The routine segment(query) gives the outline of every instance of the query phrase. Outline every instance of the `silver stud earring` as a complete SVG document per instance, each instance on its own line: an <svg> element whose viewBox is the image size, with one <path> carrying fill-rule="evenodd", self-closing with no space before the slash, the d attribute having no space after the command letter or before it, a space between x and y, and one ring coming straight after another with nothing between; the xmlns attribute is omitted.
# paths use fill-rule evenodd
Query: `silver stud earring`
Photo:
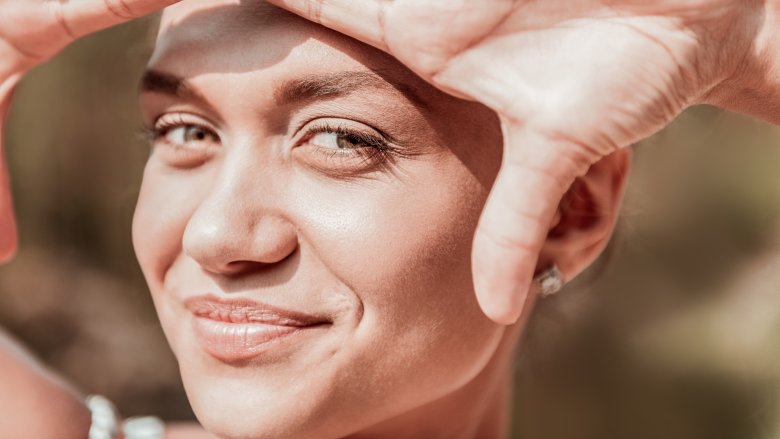
<svg viewBox="0 0 780 439"><path fill-rule="evenodd" d="M565 281L563 276L558 267L554 265L540 273L534 278L534 282L539 286L539 293L542 298L544 298L554 294L564 287Z"/></svg>

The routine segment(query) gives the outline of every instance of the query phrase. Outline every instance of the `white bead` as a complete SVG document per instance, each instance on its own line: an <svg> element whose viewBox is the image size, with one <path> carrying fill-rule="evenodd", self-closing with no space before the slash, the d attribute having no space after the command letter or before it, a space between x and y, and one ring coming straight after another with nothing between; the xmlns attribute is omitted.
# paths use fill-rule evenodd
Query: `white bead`
<svg viewBox="0 0 780 439"><path fill-rule="evenodd" d="M542 298L548 297L562 289L565 283L563 276L557 266L553 265L552 267L538 275L534 280L539 286L539 293Z"/></svg>

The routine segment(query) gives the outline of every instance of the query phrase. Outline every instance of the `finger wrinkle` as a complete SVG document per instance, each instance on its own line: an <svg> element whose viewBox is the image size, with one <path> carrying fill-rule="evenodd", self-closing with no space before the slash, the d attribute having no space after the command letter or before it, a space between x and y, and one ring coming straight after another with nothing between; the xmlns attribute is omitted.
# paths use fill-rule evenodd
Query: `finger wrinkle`
<svg viewBox="0 0 780 439"><path fill-rule="evenodd" d="M306 11L306 18L311 20L319 24L322 24L323 9L325 4L326 0L313 0L307 2Z"/></svg>
<svg viewBox="0 0 780 439"><path fill-rule="evenodd" d="M109 12L113 15L122 20L128 20L134 18L134 15L128 5L122 0L103 0L106 7Z"/></svg>
<svg viewBox="0 0 780 439"><path fill-rule="evenodd" d="M562 166L560 161L548 164L536 164L529 161L523 161L509 157L502 163L503 170L501 171L517 175L535 175L538 183L543 183L548 187L545 183L551 183L556 192L562 194L568 189L576 177L575 172L569 169L574 166ZM560 158L566 159L564 156Z"/></svg>
<svg viewBox="0 0 780 439"><path fill-rule="evenodd" d="M19 46L15 44L9 39L4 39L3 42L8 45L11 49L22 57L21 62L26 63L37 62L45 57L43 56L23 49Z"/></svg>
<svg viewBox="0 0 780 439"><path fill-rule="evenodd" d="M504 2L504 4L508 4L509 7L503 16L502 16L491 26L480 35L476 36L472 41L467 44L452 55L451 59L453 59L483 43L486 39L494 35L494 33L512 17L516 10L518 5L517 5L516 0L509 0L509 2ZM438 77L447 66L445 62L438 70L431 72L431 77L435 79Z"/></svg>
<svg viewBox="0 0 780 439"><path fill-rule="evenodd" d="M69 0L58 0L58 3L52 3L53 14L56 21L64 31L71 40L71 41L77 39L77 36L68 22L65 16L64 11L64 6Z"/></svg>
<svg viewBox="0 0 780 439"><path fill-rule="evenodd" d="M542 243L535 236L530 239L526 238L529 234L524 233L516 237L511 237L504 233L497 232L505 227L490 227L486 225L480 228L477 232L480 237L487 240L492 246L495 252L495 248L511 252L512 257L519 260L529 258L537 254L541 249ZM526 256L522 256L522 253L526 253Z"/></svg>

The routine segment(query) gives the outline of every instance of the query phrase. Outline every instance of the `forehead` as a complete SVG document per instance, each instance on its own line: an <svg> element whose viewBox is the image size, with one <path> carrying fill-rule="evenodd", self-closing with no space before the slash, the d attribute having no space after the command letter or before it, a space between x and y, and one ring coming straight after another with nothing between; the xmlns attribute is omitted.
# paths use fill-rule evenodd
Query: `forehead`
<svg viewBox="0 0 780 439"><path fill-rule="evenodd" d="M167 8L164 12L153 56L149 64L156 68L170 66L188 76L194 76L200 73L240 73L263 70L281 63L295 67L316 68L326 73L330 70L371 70L418 88L434 97L440 93L408 70L390 56L376 49L259 0L185 0Z"/></svg>

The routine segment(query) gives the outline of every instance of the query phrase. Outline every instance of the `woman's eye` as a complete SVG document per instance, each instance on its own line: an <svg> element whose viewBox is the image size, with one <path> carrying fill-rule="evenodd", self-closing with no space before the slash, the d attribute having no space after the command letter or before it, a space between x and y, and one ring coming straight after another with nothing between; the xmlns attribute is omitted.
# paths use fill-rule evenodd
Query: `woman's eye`
<svg viewBox="0 0 780 439"><path fill-rule="evenodd" d="M308 126L304 131L304 135L299 144L299 156L306 164L320 172L333 175L339 178L360 175L387 168L395 159L397 151L384 134L369 126L352 121L348 122L338 120L339 125L333 125L327 121L320 120Z"/></svg>
<svg viewBox="0 0 780 439"><path fill-rule="evenodd" d="M322 148L337 150L341 150L344 152L354 152L355 149L365 147L372 147L361 140L358 136L333 132L322 132L314 135L310 140L311 143Z"/></svg>
<svg viewBox="0 0 780 439"><path fill-rule="evenodd" d="M167 164L173 167L189 169L205 163L217 152L220 141L219 136L212 130L201 124L188 122L178 115L166 116L160 118L152 132L152 141L154 148L154 155Z"/></svg>
<svg viewBox="0 0 780 439"><path fill-rule="evenodd" d="M163 136L167 142L177 145L182 145L193 142L214 142L218 141L215 135L203 127L195 125L185 125L168 129L164 132Z"/></svg>

